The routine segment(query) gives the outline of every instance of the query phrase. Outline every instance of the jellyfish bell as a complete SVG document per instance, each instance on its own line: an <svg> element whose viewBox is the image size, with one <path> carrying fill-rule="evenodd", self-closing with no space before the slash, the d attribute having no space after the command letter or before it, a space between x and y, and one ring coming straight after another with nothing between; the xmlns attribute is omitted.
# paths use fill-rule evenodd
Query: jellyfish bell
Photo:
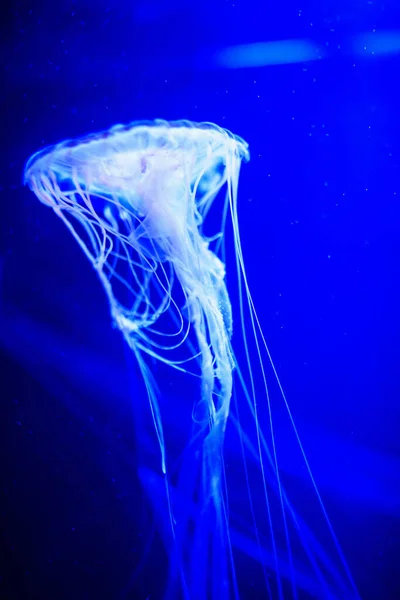
<svg viewBox="0 0 400 600"><path fill-rule="evenodd" d="M118 208L119 216L136 221L141 220L141 226L134 237L161 241L168 238L168 243L200 224L218 190L227 180L237 178L241 159L249 159L247 144L240 138L221 128L209 123L195 124L185 121L171 123L156 121L152 123L135 123L130 126L116 126L107 132L74 141L65 142L39 152L28 161L25 171L25 181L44 203L65 208L67 197L52 193L66 186L70 194L72 187L84 200L85 190L90 190L90 195L106 197L111 194L113 209Z"/></svg>
<svg viewBox="0 0 400 600"><path fill-rule="evenodd" d="M269 527L268 535L275 574L274 591L267 576L246 467L244 485L248 496L267 598L284 598L280 562L267 487L271 487L275 495L283 527L292 597L296 598L301 579L295 576L288 525L289 521L303 543L311 537L305 534L281 484L272 421L269 425L269 446L259 421L252 363L258 364L262 381L266 377L260 348L270 357L249 290L240 239L237 210L237 193L241 162L250 159L247 143L241 138L211 123L170 122L158 120L115 127L108 131L48 148L33 156L25 167L25 182L41 201L52 208L64 222L93 265L107 294L112 318L135 356L142 374L158 444L158 470L147 487L153 490L155 481L162 477L167 505L165 539L170 555L169 595L173 598L223 600L240 597L229 526L228 495L224 467L224 442L233 394L233 373L237 370L241 397L254 423L255 440L251 441L241 428L238 409L232 420L238 432L243 455L248 451L259 467ZM162 410L156 375L150 365L152 360L199 380L195 395L184 407L193 422L185 460L175 461L169 456L165 433L166 414ZM232 225L235 259L238 275L239 321L248 379L247 383L232 346L232 308L225 281L223 243L228 214ZM341 598L358 597L345 565L346 575L354 594L343 593L347 586L309 542L305 553L321 581L321 589L331 589L315 557L333 572L332 579L340 588ZM216 235L205 236L203 224L220 191L223 196ZM264 380L264 401L270 410L268 387ZM249 338L252 334L255 360L250 357ZM158 489L153 496L154 503L161 503ZM246 306L249 320L245 324L244 311ZM175 408L168 406L169 415Z"/></svg>

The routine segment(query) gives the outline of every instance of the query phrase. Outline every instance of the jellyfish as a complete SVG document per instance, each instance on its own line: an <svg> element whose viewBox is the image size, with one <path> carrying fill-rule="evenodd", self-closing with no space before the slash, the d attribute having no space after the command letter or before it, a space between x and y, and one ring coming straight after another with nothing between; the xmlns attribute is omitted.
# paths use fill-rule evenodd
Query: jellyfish
<svg viewBox="0 0 400 600"><path fill-rule="evenodd" d="M241 137L211 123L151 121L136 122L41 150L28 160L23 179L41 202L52 208L72 234L94 268L107 295L113 325L122 333L128 347L133 353L142 376L157 447L157 458L151 469L141 468L142 482L160 509L164 542L169 556L169 573L164 598L191 600L223 600L243 598L234 556L239 548L261 565L264 583L262 598L283 600L287 598L358 598L358 594L314 480L267 346L249 288L240 236L237 198L241 162L250 160L248 145ZM339 557L341 573L295 510L280 477L264 357L269 361L288 414L321 510ZM232 526L224 449L227 426L230 421L236 432L244 467L243 485L247 490L253 538ZM234 345L232 308L226 282L226 223L231 227L243 364L238 361ZM171 369L196 382L179 408L172 401L163 402L159 381ZM178 422L178 410L190 416L190 433L179 460L171 459L164 422ZM256 501L252 495L249 459L259 470L267 532L263 535L258 524ZM293 546L296 535L310 568L306 572L297 566ZM218 198L222 198L212 222L218 222L214 232L207 233L207 222ZM253 423L252 434L246 431L239 415L245 408ZM259 404L266 406L267 428L261 422ZM160 377L157 364L166 369ZM279 513L280 529L274 524Z"/></svg>

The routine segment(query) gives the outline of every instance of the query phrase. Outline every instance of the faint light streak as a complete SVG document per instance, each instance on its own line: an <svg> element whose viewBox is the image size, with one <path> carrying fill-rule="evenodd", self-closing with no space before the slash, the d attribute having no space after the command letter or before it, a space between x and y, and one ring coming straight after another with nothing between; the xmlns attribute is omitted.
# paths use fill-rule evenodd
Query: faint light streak
<svg viewBox="0 0 400 600"><path fill-rule="evenodd" d="M292 64L319 60L331 56L332 52L322 47L313 41L305 39L288 39L290 40L271 41L231 46L221 49L214 54L212 62L215 67L234 69L286 64ZM349 49L345 53L353 56L364 57L400 54L400 30L386 30L378 31L374 30L357 34L350 40L345 38L340 46Z"/></svg>
<svg viewBox="0 0 400 600"><path fill-rule="evenodd" d="M215 63L219 66L227 68L240 68L257 67L271 65L297 63L318 60L323 57L323 50L313 42L308 40L293 40L273 41L256 43L227 47L217 52L214 57Z"/></svg>
<svg viewBox="0 0 400 600"><path fill-rule="evenodd" d="M400 30L388 30L378 31L374 30L374 31L358 34L353 41L353 53L360 56L377 55L388 55L400 53Z"/></svg>

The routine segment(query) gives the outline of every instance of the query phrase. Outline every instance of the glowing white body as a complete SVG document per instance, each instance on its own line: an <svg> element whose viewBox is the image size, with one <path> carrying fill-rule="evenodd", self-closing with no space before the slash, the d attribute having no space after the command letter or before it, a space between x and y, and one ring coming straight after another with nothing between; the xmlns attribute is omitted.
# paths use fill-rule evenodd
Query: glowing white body
<svg viewBox="0 0 400 600"><path fill-rule="evenodd" d="M26 165L25 180L40 200L52 208L65 223L95 268L107 294L113 320L137 358L144 380L161 456L160 465L168 503L170 533L172 537L171 568L169 592L176 599L178 592L173 586L178 584L185 600L226 600L239 597L230 533L224 478L223 446L232 395L233 371L237 367L242 400L254 423L255 441L251 442L241 428L238 413L234 422L242 446L249 500L256 539L257 555L265 577L266 597L272 598L271 585L267 576L267 564L275 571L277 598L283 600L282 571L290 582L293 598L297 598L297 586L312 589L314 581L295 574L287 523L295 529L320 583L317 597L357 598L357 593L316 487L285 397L269 353L248 286L240 239L237 211L237 189L241 161L249 158L247 144L240 138L212 124L156 121L115 127L108 132L84 139L77 143L64 143L34 155ZM309 544L310 534L304 532L281 484L269 395L261 349L270 363L321 508L331 533L347 578L345 583L321 554L318 558L327 570L331 569L339 594L331 596L331 588L315 559L316 548ZM169 478L169 466L156 383L147 362L149 356L188 374L192 364L199 364L200 397L188 400L188 409L192 412L194 428L191 444L197 446L193 462L188 468L183 493L194 505L195 518L188 507L176 516ZM230 213L238 278L240 329L248 377L247 384L231 347L232 310L225 282L225 269L221 252L226 221ZM258 462L267 512L271 550L269 563L260 541L247 474L245 451ZM203 234L202 224L216 196L225 187L220 223L213 248ZM287 554L286 565L279 559L268 491L268 479L278 502ZM252 364L258 366L263 389L260 394L268 410L269 446L259 422ZM185 303L179 306L175 293L177 284ZM254 359L250 356L249 339L253 335ZM171 358L176 351L185 352L184 358ZM249 321L245 325L244 310Z"/></svg>

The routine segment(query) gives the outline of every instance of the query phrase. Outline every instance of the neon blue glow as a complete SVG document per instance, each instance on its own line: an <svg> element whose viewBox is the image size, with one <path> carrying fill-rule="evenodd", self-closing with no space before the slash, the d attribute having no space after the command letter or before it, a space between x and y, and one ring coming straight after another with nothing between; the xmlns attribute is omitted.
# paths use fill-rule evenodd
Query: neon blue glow
<svg viewBox="0 0 400 600"><path fill-rule="evenodd" d="M250 159L246 141L211 123L167 122L159 120L114 127L110 131L53 146L32 156L25 168L25 181L36 196L62 219L93 266L107 294L113 323L120 331L138 363L147 393L147 408L152 418L157 458L151 469L143 463L138 472L158 519L160 533L169 557L169 577L166 583L166 598L225 600L242 597L235 564L237 551L246 554L259 564L264 577L265 598L298 598L301 589L318 598L354 599L359 597L313 476L262 329L250 291L240 237L238 210L238 186L241 163ZM273 416L272 383L290 423L291 431L326 531L335 551L333 559L297 511L283 482ZM180 405L173 395L163 399L160 365L194 380L193 390ZM237 324L233 323L231 302L225 280L226 230L230 227L239 303ZM234 432L240 468L232 488L224 453L228 426ZM247 491L251 527L243 526L243 516L230 510L238 485ZM218 198L222 199L217 231L205 233L207 218ZM188 420L189 439L173 453L170 440L181 442L178 424ZM236 347L241 347L244 360L238 361ZM139 431L140 443L145 439L145 431Z"/></svg>

